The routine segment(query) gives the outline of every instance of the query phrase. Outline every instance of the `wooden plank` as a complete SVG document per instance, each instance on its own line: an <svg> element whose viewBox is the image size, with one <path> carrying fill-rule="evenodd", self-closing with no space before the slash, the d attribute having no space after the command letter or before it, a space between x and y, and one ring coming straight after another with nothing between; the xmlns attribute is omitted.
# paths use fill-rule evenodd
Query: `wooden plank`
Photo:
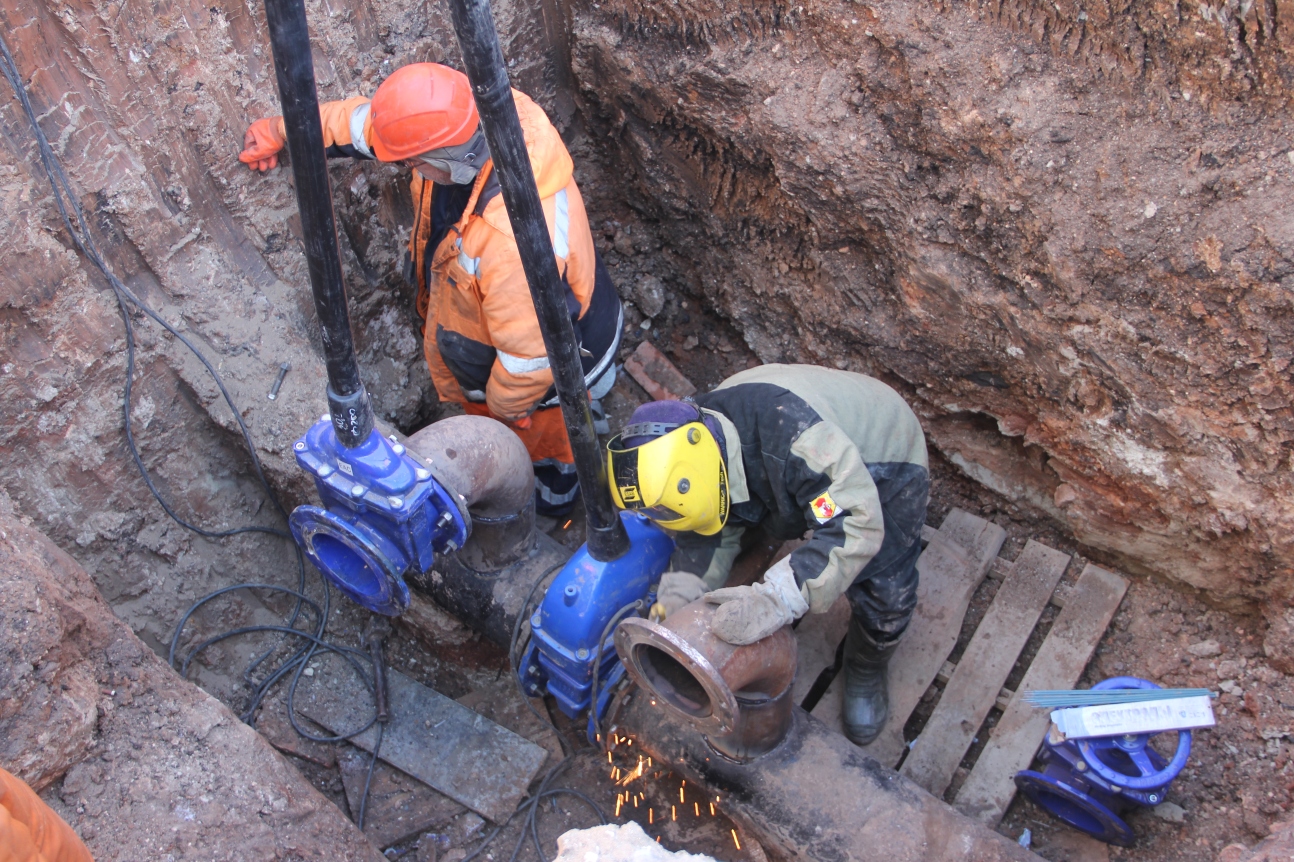
<svg viewBox="0 0 1294 862"><path fill-rule="evenodd" d="M823 670L833 664L837 647L846 634L851 616L851 609L847 598L841 595L824 614L807 614L794 631L797 643L797 670L793 685L793 698L796 704L801 704Z"/></svg>
<svg viewBox="0 0 1294 862"><path fill-rule="evenodd" d="M374 769L365 811L364 835L380 849L444 825L467 810L463 805L379 760ZM349 746L338 758L344 793L353 818L357 816L368 777L371 755Z"/></svg>
<svg viewBox="0 0 1294 862"><path fill-rule="evenodd" d="M1030 540L1007 576L967 647L940 700L900 771L937 797L941 796L990 709L1070 560L1069 556Z"/></svg>
<svg viewBox="0 0 1294 862"><path fill-rule="evenodd" d="M918 600L913 619L889 666L890 717L880 736L863 750L888 768L896 765L904 750L902 728L955 645L970 599L1007 537L1003 528L956 508L947 517L917 562L919 574ZM843 675L840 675L812 713L836 729L841 729Z"/></svg>
<svg viewBox="0 0 1294 862"><path fill-rule="evenodd" d="M938 683L946 685L952 676L956 669L956 664L946 660L935 678ZM1016 693L1007 688L1003 687L998 693L995 703L999 708L1005 710Z"/></svg>
<svg viewBox="0 0 1294 862"><path fill-rule="evenodd" d="M1088 565L1067 597L1062 611L1053 625L991 737L957 796L955 804L964 813L994 827L1005 812L1015 793L1014 774L1029 766L1048 728L1050 711L1028 706L1019 695L1028 691L1042 689L1068 689L1076 685L1091 655L1118 607L1127 588L1127 580L1093 565Z"/></svg>
<svg viewBox="0 0 1294 862"><path fill-rule="evenodd" d="M387 669L387 688L392 717L383 734L379 758L496 823L505 823L511 816L547 756L546 750L393 669ZM296 707L308 717L338 734L363 726L372 717L372 699L366 687L348 670L328 674L295 699ZM353 744L371 753L377 741L376 726L349 738Z"/></svg>

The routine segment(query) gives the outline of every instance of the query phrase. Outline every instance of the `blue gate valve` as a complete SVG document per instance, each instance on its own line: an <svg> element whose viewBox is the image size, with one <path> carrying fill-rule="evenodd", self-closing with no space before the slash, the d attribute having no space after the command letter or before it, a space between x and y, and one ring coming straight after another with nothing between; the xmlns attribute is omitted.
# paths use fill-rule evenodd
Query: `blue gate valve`
<svg viewBox="0 0 1294 862"><path fill-rule="evenodd" d="M452 490L443 486L398 443L374 430L363 444L351 450L338 442L330 417L325 416L293 445L297 463L313 476L324 508L307 505L296 508L289 520L293 536L309 559L332 584L361 606L383 615L396 616L409 607L410 595L404 576L407 571L425 572L431 568L435 554L460 549L470 533L470 519Z"/></svg>
<svg viewBox="0 0 1294 862"><path fill-rule="evenodd" d="M1044 765L1043 771L1025 770L1016 774L1015 783L1032 801L1071 826L1107 843L1127 847L1133 844L1136 835L1120 815L1137 808L1156 806L1164 800L1168 787L1184 768L1190 753L1192 736L1190 730L1179 730L1175 752L1168 760L1147 744L1155 734L1134 734L1105 738L1057 739L1054 726L1037 755ZM1133 677L1116 677L1093 685L1092 690L1127 689L1156 689L1161 687L1149 681Z"/></svg>
<svg viewBox="0 0 1294 862"><path fill-rule="evenodd" d="M589 710L588 735L591 742L596 738L599 721L609 704L612 692L625 673L613 644L614 622L636 611L645 615L655 598L655 589L673 554L674 543L667 533L641 515L623 511L620 516L631 541L630 551L610 563L595 560L583 545L553 580L530 620L531 638L517 669L523 686L528 696L552 695L561 710L572 719ZM593 692L596 677L596 704Z"/></svg>

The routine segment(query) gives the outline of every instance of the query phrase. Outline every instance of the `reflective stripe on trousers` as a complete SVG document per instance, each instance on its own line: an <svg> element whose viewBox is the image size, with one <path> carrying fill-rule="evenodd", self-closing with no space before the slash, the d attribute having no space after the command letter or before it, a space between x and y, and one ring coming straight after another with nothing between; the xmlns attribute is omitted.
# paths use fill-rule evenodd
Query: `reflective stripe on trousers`
<svg viewBox="0 0 1294 862"><path fill-rule="evenodd" d="M579 483L574 464L550 458L533 462L536 484L536 513L545 515L554 516L566 514L571 509L579 491Z"/></svg>

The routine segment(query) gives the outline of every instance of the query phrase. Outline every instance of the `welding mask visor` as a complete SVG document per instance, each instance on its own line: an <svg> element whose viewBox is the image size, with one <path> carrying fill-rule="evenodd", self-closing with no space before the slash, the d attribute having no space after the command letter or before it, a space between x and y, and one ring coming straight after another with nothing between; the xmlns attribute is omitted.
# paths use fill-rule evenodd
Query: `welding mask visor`
<svg viewBox="0 0 1294 862"><path fill-rule="evenodd" d="M728 516L729 494L726 467L718 442L702 421L698 408L696 420L679 425L656 423L632 423L608 443L608 469L613 500L621 508L637 512L672 531L713 535L722 529ZM641 440L645 437L654 438L635 446L625 446L625 440Z"/></svg>

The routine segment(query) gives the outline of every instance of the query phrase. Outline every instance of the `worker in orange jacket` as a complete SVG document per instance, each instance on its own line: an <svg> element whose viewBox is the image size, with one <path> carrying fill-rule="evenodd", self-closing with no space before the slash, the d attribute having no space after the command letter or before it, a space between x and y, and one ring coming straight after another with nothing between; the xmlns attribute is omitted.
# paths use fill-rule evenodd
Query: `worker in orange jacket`
<svg viewBox="0 0 1294 862"><path fill-rule="evenodd" d="M0 767L0 862L94 862L91 854L71 827L64 821L25 783Z"/></svg>
<svg viewBox="0 0 1294 862"><path fill-rule="evenodd" d="M415 213L408 258L418 286L417 309L424 322L424 351L440 400L463 403L467 413L492 416L510 425L526 445L536 469L536 511L555 516L569 511L578 492L578 480L537 317L466 75L440 64L420 63L399 68L379 86L371 100L359 97L319 105L327 155L394 162L414 168L412 187ZM562 140L540 106L514 89L514 98L584 364L586 386L595 401L610 391L624 318L619 297L596 253L582 197L573 178L573 162ZM262 172L273 168L286 141L282 118L256 120L247 131L241 161Z"/></svg>

